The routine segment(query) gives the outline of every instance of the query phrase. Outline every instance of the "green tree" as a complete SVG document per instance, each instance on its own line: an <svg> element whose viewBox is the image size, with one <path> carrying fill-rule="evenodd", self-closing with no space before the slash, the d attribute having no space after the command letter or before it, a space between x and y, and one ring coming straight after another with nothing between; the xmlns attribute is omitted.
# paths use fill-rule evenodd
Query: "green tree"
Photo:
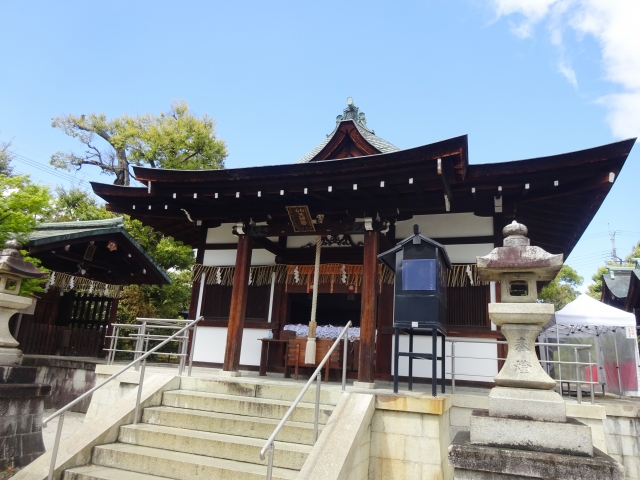
<svg viewBox="0 0 640 480"><path fill-rule="evenodd" d="M28 175L12 176L0 173L0 246L4 245L4 242L10 239L16 239L24 244L28 239L28 235L42 219L47 218L50 213L53 197L47 187L33 183ZM27 296L42 290L44 280L30 279L22 282L20 295ZM30 257L23 249L22 253L27 261L31 262L40 268L40 262L36 259Z"/></svg>
<svg viewBox="0 0 640 480"><path fill-rule="evenodd" d="M70 170L79 169L84 165L98 166L104 174L115 175L114 185L130 185L130 165L144 165L156 168L188 169L193 170L223 168L227 153L225 141L217 139L215 132L215 121L206 115L199 118L194 115L185 101L173 101L168 112L163 112L159 115L150 114L134 116L125 115L109 120L105 114L74 115L70 114L57 117L52 120L52 126L61 129L68 135L79 140L84 146L84 153L72 153L56 152L51 158L51 164L56 167Z"/></svg>
<svg viewBox="0 0 640 480"><path fill-rule="evenodd" d="M638 241L636 245L633 248L631 253L626 257L625 261L631 263L633 258L640 258L640 241Z"/></svg>
<svg viewBox="0 0 640 480"><path fill-rule="evenodd" d="M587 294L593 298L599 301L601 300L602 292L602 276L608 272L607 266L603 266L599 267L595 274L591 276L593 283L588 286Z"/></svg>
<svg viewBox="0 0 640 480"><path fill-rule="evenodd" d="M538 296L538 300L547 303L553 303L556 311L560 310L569 303L576 299L580 293L577 289L583 282L583 277L579 276L577 272L568 265L563 265L556 278L543 288Z"/></svg>
<svg viewBox="0 0 640 480"><path fill-rule="evenodd" d="M192 248L161 233L148 226L143 225L140 221L125 217L125 227L130 235L151 255L158 264L166 270L180 270L191 269L195 262L194 252Z"/></svg>
<svg viewBox="0 0 640 480"><path fill-rule="evenodd" d="M28 175L10 176L0 174L0 241L2 245L9 238L14 238L24 243L28 238L28 234L35 228L36 224L49 216L53 197L47 187L33 183Z"/></svg>
<svg viewBox="0 0 640 480"><path fill-rule="evenodd" d="M105 209L103 205L100 205L92 194L80 188L74 187L67 189L61 186L55 187L56 197L52 213L47 221L52 222L59 222L85 220L97 220L111 218L116 216Z"/></svg>

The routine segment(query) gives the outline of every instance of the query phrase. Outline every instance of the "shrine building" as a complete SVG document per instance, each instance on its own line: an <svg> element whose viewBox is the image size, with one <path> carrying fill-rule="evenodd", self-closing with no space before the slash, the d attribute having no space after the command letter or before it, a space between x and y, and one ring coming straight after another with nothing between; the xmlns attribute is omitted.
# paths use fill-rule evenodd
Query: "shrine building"
<svg viewBox="0 0 640 480"><path fill-rule="evenodd" d="M351 101L326 139L299 160L288 164L217 170L191 171L134 167L135 178L147 186L129 187L92 183L94 192L105 200L110 211L128 215L197 249L190 317L205 316L198 329L194 355L195 364L215 366L232 373L242 369L257 369L261 359L261 341L271 330L275 339L291 339L295 330L303 338L305 325L309 323L317 235L322 237L317 317L319 337L333 335L330 326L339 327L351 320L355 327L347 354L349 376L365 383L392 379L393 273L379 262L376 256L412 234L414 224L428 237L445 246L453 266L447 278L448 318L447 339L482 339L484 343L466 343L458 346L457 355L492 358L491 362L471 359L457 363L470 379L492 378L498 371L497 357L505 356L499 345L490 341L502 337L488 318L487 303L499 301L499 289L478 279L475 261L503 243L502 228L515 219L528 227L531 243L566 259L593 218L617 178L636 139L632 139L559 155L498 163L470 164L467 135L403 150L377 136L367 124L365 116ZM283 351L275 347L263 361L268 371L283 372ZM428 378L427 366L417 362L413 374ZM400 364L400 375L407 375L406 365Z"/></svg>

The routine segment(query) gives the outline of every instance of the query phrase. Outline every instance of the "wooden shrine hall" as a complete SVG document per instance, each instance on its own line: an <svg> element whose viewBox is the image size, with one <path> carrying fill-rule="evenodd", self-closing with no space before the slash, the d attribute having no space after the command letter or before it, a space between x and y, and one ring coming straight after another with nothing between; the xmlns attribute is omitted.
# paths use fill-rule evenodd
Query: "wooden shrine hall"
<svg viewBox="0 0 640 480"><path fill-rule="evenodd" d="M393 273L379 263L376 256L413 233L413 224L419 224L421 233L444 245L453 265L447 280L449 337L476 338L501 338L487 316L487 303L499 300L499 290L478 280L474 260L502 244L502 228L515 219L529 228L530 242L554 254L569 255L619 175L636 139L548 157L488 164L470 164L467 135L403 150L378 137L367 125L365 116L351 101L326 139L296 163L221 170L185 171L134 167L135 177L146 187L127 187L93 183L94 192L105 200L110 211L127 214L162 232L198 249L190 317L201 311L205 318L196 338L195 361L205 365L221 365L225 371L257 367L260 361L260 341L271 330L275 339L288 338L309 323L310 300L317 236L322 236L318 298L318 325L338 327L351 320L357 329L348 355L351 374L361 382L392 378ZM497 344L471 344L467 351L497 358ZM281 353L269 353L268 369L279 372L283 367ZM497 373L496 361L490 366L468 365L489 375ZM200 283L204 277L202 304L198 305Z"/></svg>
<svg viewBox="0 0 640 480"><path fill-rule="evenodd" d="M119 299L124 285L139 284L152 284L161 285L171 283L170 278L125 229L123 217L103 220L48 223L39 225L31 234L26 246L31 256L39 259L42 266L50 271L49 278L44 286L44 292L38 292L34 310L31 314L17 315L13 322L12 331L24 353L70 356L99 357L103 352L104 338L111 324L115 322Z"/></svg>

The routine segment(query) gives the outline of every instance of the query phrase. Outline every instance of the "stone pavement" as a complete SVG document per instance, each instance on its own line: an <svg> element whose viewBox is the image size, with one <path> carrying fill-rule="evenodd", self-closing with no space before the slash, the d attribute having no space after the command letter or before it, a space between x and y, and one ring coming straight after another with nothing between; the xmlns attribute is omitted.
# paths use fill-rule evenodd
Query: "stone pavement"
<svg viewBox="0 0 640 480"><path fill-rule="evenodd" d="M62 439L66 438L82 426L85 415L84 413L72 412L66 412L63 425L61 436ZM47 427L43 428L42 431L45 450L50 451L53 447L53 446L58 425L59 416L48 423ZM43 411L43 419L53 414L56 410L52 409L48 409Z"/></svg>

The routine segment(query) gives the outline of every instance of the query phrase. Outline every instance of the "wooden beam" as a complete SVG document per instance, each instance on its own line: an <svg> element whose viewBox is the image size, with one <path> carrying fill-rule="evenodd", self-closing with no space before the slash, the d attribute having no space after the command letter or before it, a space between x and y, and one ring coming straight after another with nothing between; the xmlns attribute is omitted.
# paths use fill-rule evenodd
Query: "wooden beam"
<svg viewBox="0 0 640 480"><path fill-rule="evenodd" d="M256 237L252 239L253 243L259 245L260 247L265 249L271 253L278 256L284 255L288 249L282 247L278 244L272 241L265 237Z"/></svg>
<svg viewBox="0 0 640 480"><path fill-rule="evenodd" d="M233 282L228 328L223 366L223 371L237 372L239 367L239 363L242 344L243 330L246 311L248 292L248 284L251 261L251 238L247 235L239 235L238 248L236 256L235 271Z"/></svg>
<svg viewBox="0 0 640 480"><path fill-rule="evenodd" d="M435 237L431 239L441 244L446 245L456 245L479 244L490 244L494 243L494 236L489 235L487 236L458 237ZM396 244L404 239L396 239L395 242Z"/></svg>
<svg viewBox="0 0 640 480"><path fill-rule="evenodd" d="M377 306L377 256L379 248L379 232L374 231L367 231L364 237L364 251L360 331L361 329L359 360L358 381L364 383L374 383L375 345Z"/></svg>
<svg viewBox="0 0 640 480"><path fill-rule="evenodd" d="M72 262L85 265L87 268L91 267L100 269L106 271L110 273L112 272L121 274L128 273L121 269L116 267L111 263L93 259L91 260L87 260L81 255L76 254L71 252L67 252L63 250L64 251L56 251L56 253L52 253L52 255Z"/></svg>
<svg viewBox="0 0 640 480"><path fill-rule="evenodd" d="M246 229L252 238L266 237L295 236L333 235L344 234L365 234L364 222L344 222L346 223L320 224L314 224L315 232L294 232L292 225L253 225Z"/></svg>
<svg viewBox="0 0 640 480"><path fill-rule="evenodd" d="M447 159L443 160L439 158L437 160L437 173L444 193L448 198L450 203L453 203L453 197L449 183L448 177L453 168L450 163L451 159L449 158L447 164Z"/></svg>

